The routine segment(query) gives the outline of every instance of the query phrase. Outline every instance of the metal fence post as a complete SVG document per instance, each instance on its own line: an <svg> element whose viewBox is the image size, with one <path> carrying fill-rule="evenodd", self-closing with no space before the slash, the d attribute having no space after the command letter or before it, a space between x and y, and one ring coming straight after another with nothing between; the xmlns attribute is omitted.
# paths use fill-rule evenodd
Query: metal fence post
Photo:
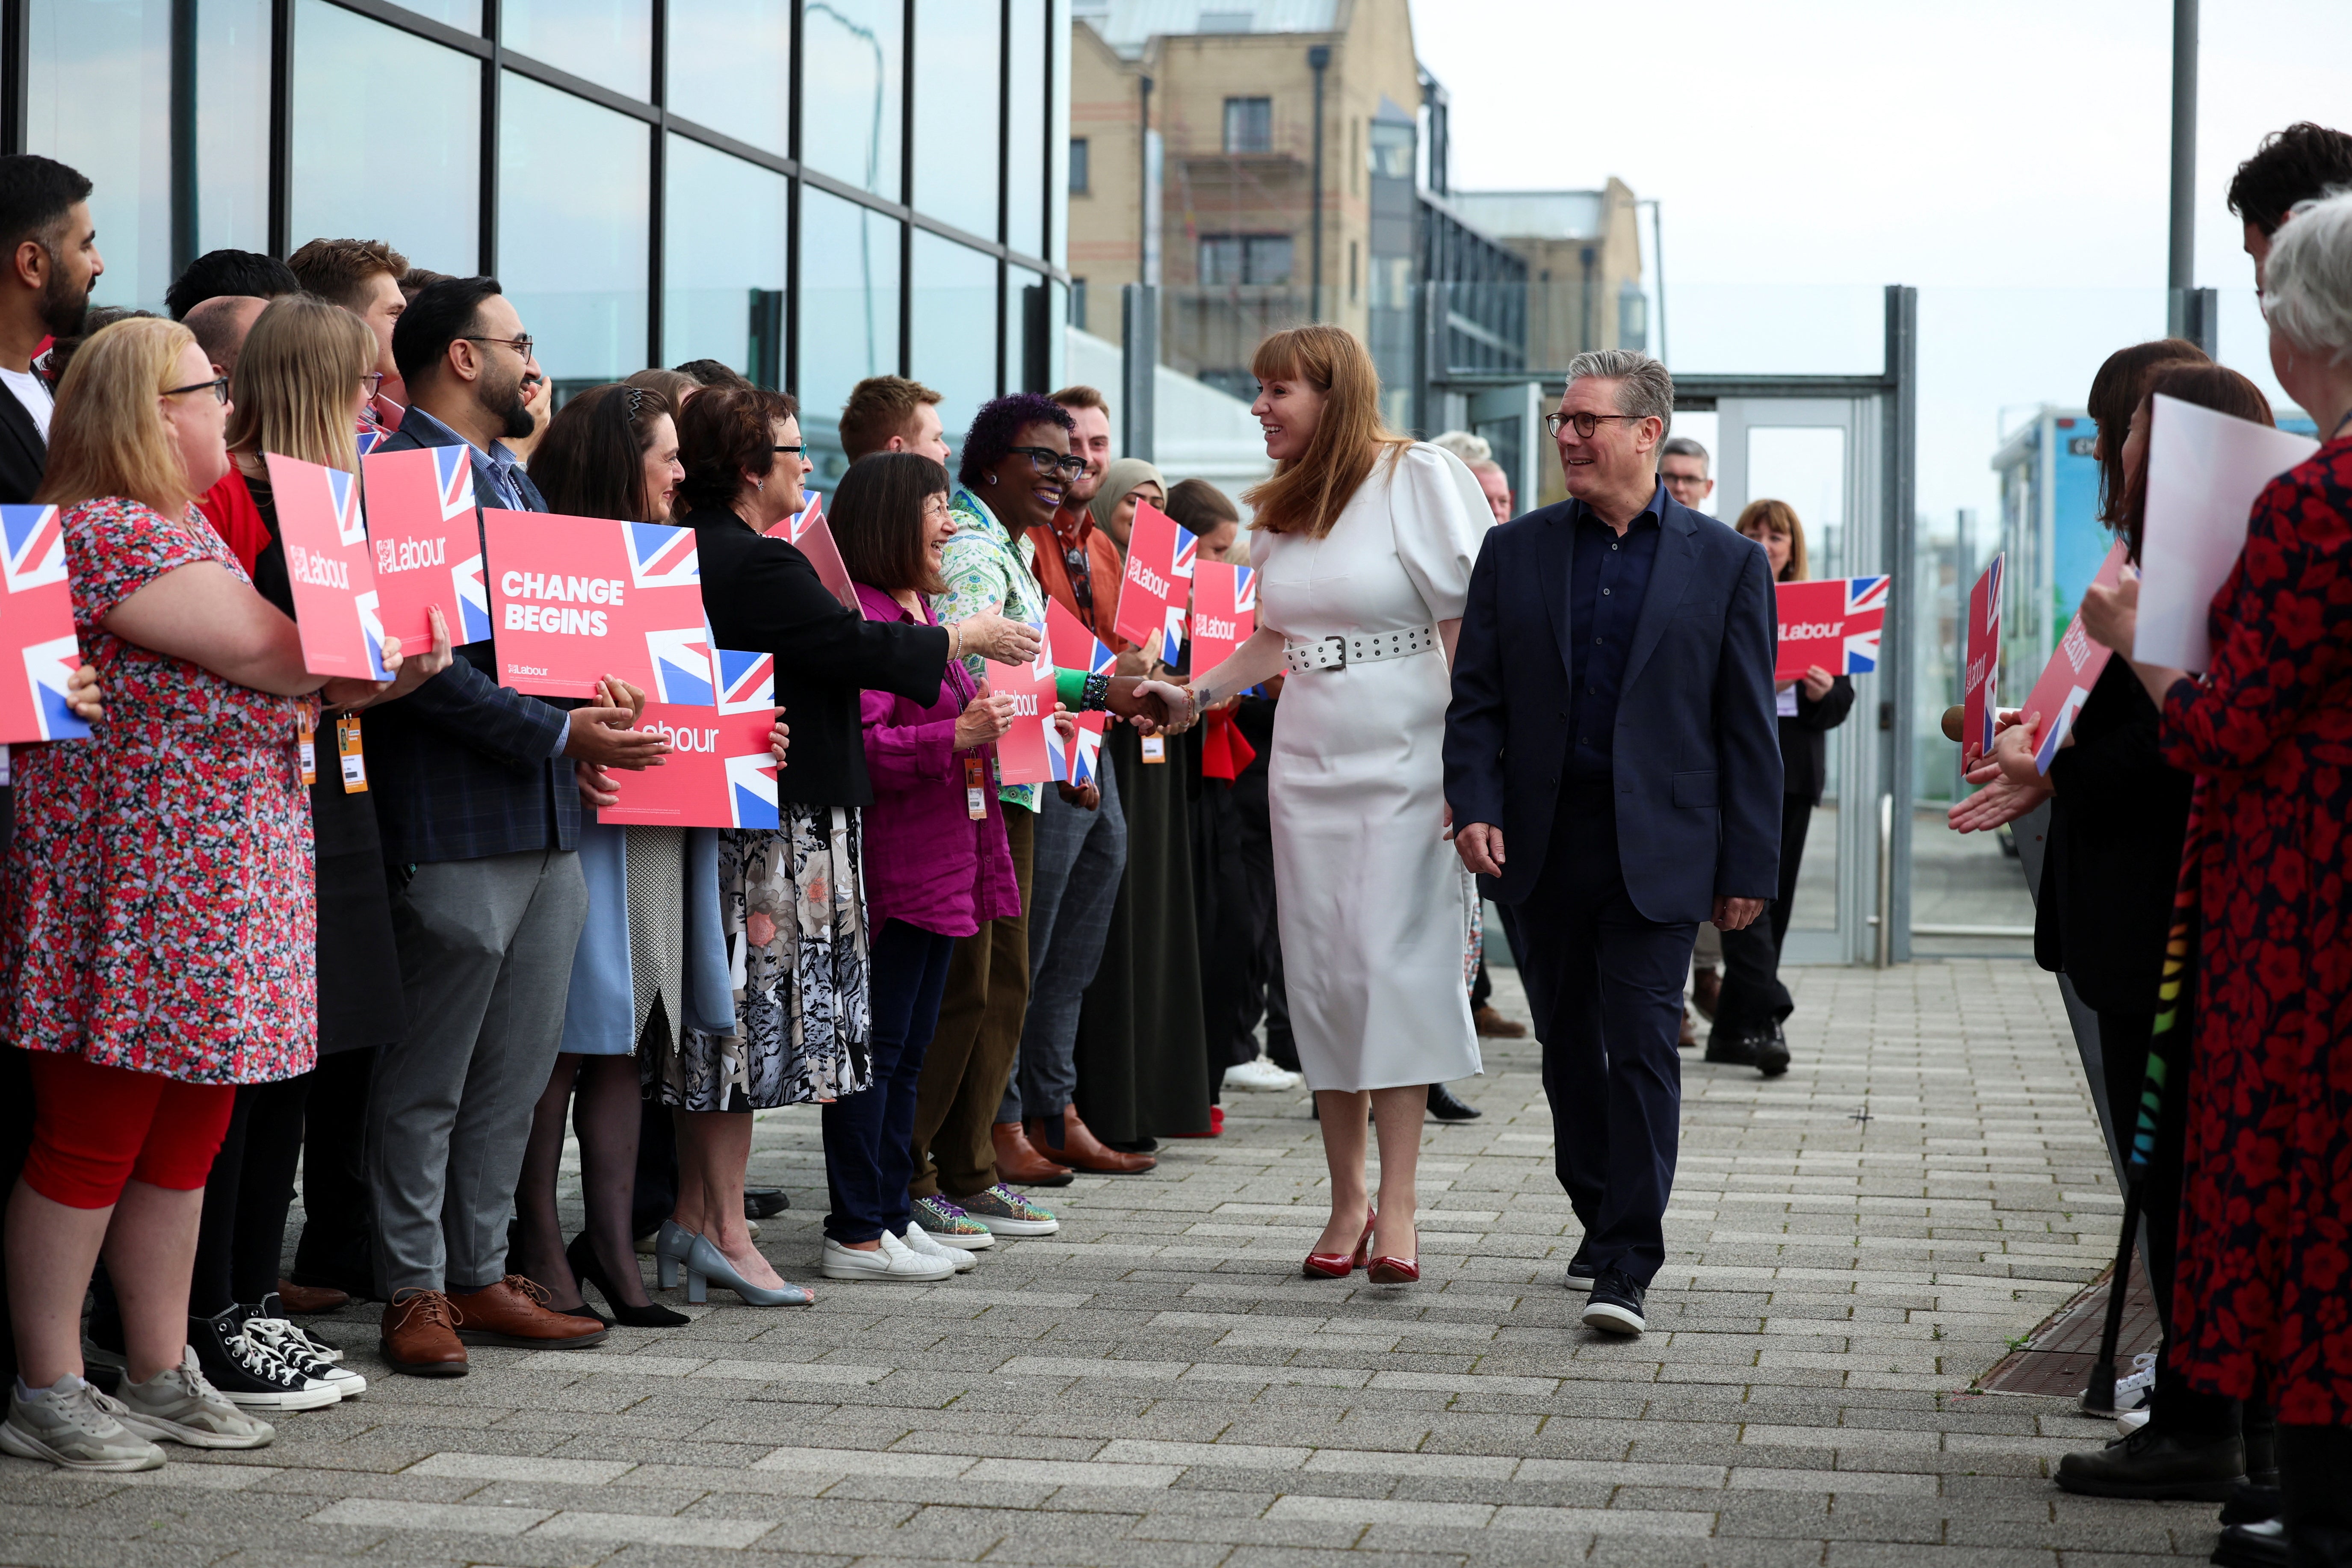
<svg viewBox="0 0 2352 1568"><path fill-rule="evenodd" d="M1122 286L1122 388L1119 413L1124 422L1121 456L1154 461L1156 372L1160 362L1160 289L1152 284L1134 283Z"/></svg>

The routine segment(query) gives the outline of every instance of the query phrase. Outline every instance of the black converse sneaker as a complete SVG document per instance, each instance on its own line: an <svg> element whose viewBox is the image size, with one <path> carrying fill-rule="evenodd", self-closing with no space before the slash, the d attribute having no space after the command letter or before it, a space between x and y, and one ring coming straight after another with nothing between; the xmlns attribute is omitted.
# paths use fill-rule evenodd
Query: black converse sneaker
<svg viewBox="0 0 2352 1568"><path fill-rule="evenodd" d="M341 1398L353 1398L366 1390L366 1377L331 1360L308 1331L284 1316L277 1296L272 1292L259 1306L245 1308L244 1336L310 1379L332 1385Z"/></svg>
<svg viewBox="0 0 2352 1568"><path fill-rule="evenodd" d="M189 1343L195 1352L205 1378L222 1395L241 1407L287 1411L316 1409L337 1403L342 1395L334 1384L309 1374L278 1356L265 1342L244 1333L246 1308L233 1305L214 1317L189 1316Z"/></svg>

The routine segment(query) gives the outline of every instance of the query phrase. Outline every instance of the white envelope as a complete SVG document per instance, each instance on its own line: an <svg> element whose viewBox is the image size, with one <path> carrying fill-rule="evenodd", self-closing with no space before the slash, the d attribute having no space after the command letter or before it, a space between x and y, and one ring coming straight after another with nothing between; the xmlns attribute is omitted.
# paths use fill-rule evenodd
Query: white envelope
<svg viewBox="0 0 2352 1568"><path fill-rule="evenodd" d="M2238 559L2245 540L2252 505L2271 479L2303 462L2319 445L2307 436L2283 431L2160 395L2155 397L2150 434L2139 596L2133 657L2141 662L2200 673L2210 665L2209 614L2211 601Z"/></svg>

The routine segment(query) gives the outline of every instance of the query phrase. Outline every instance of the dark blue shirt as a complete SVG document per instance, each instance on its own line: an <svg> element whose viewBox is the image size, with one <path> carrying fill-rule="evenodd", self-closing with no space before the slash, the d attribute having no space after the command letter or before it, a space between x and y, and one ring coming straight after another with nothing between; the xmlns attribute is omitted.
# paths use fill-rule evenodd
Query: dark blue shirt
<svg viewBox="0 0 2352 1568"><path fill-rule="evenodd" d="M1630 645L1649 586L1658 547L1664 491L1661 481L1648 507L1634 519L1622 537L1580 501L1573 506L1567 597L1570 682L1569 777L1607 779L1612 773L1613 731Z"/></svg>

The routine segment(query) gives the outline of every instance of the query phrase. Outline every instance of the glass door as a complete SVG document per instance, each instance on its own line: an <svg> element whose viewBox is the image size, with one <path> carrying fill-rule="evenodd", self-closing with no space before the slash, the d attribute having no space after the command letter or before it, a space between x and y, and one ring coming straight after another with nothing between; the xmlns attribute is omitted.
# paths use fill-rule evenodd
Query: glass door
<svg viewBox="0 0 2352 1568"><path fill-rule="evenodd" d="M1770 498L1790 504L1805 532L1811 578L1865 575L1888 570L1881 562L1881 405L1878 397L1738 396L1717 399L1717 517L1733 527L1748 504ZM1856 700L1846 721L1827 738L1827 789L1809 825L1783 962L1794 963L1868 963L1874 955L1880 853L1879 677L1855 675Z"/></svg>

